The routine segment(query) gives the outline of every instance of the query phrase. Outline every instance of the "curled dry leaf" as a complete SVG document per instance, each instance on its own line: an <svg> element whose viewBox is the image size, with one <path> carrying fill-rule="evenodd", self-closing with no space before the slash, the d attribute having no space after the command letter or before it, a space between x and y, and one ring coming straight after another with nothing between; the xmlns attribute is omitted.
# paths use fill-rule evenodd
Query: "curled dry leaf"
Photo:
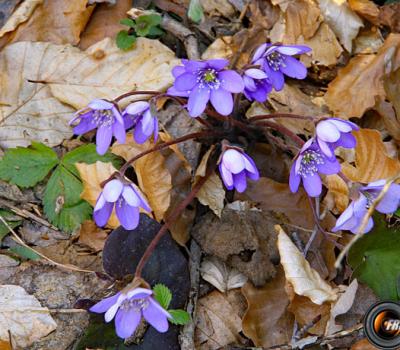
<svg viewBox="0 0 400 350"><path fill-rule="evenodd" d="M20 4L20 5L13 13L8 19L0 31L0 38L4 36L6 33L14 31L20 24L28 20L37 6L41 4L45 0L27 0Z"/></svg>
<svg viewBox="0 0 400 350"><path fill-rule="evenodd" d="M287 311L287 307L289 304L289 299L286 293L285 288L286 281L283 269L279 268L277 274L274 279L267 283L262 288L255 288L251 283L247 283L241 290L246 299L248 304L248 308L242 320L243 333L253 341L256 346L269 347L280 344L288 343L292 336L294 318L292 314Z"/></svg>
<svg viewBox="0 0 400 350"><path fill-rule="evenodd" d="M113 173L117 171L111 163L105 163L98 161L92 164L80 163L75 164L75 165L79 172L83 185L83 191L81 194L81 198L87 201L94 207L96 203L97 199L100 194L102 190L100 184L104 181L108 179ZM114 212L113 212L108 222L107 226L112 228L116 228L119 226L119 222Z"/></svg>
<svg viewBox="0 0 400 350"><path fill-rule="evenodd" d="M40 302L33 296L28 294L22 287L15 285L2 285L0 288L0 340L5 341L9 341L10 333L13 341L18 348L28 348L31 344L45 336L56 329L57 325L49 313L48 309L41 306Z"/></svg>
<svg viewBox="0 0 400 350"><path fill-rule="evenodd" d="M221 180L217 174L214 171L197 194L196 197L203 205L209 206L212 211L219 217L221 217L222 210L224 206L225 191ZM206 175L207 162L214 148L215 147L211 147L205 154L196 170L194 184L202 177Z"/></svg>
<svg viewBox="0 0 400 350"><path fill-rule="evenodd" d="M324 17L324 20L336 34L342 44L348 52L352 53L352 42L356 37L361 27L363 27L363 21L354 13L345 0L319 0L319 6Z"/></svg>
<svg viewBox="0 0 400 350"><path fill-rule="evenodd" d="M207 258L202 262L200 269L202 278L207 281L223 293L229 290L242 287L247 281L247 277L235 269L229 267L222 261L215 257Z"/></svg>
<svg viewBox="0 0 400 350"><path fill-rule="evenodd" d="M164 218L164 215L170 206L171 198L172 182L171 175L165 163L165 159L160 152L153 152L140 158L133 163L134 170L137 176L140 189L144 192L154 213L157 220L160 221ZM149 140L142 144L139 144L134 141L132 134L129 134L125 144L114 143L112 150L113 153L122 157L126 160L130 159L146 150L150 149L155 145Z"/></svg>
<svg viewBox="0 0 400 350"><path fill-rule="evenodd" d="M387 154L385 146L381 138L380 131L368 129L362 129L353 133L357 140L357 144L355 150L355 166L345 162L342 165L342 172L351 180L355 182L367 183L381 179L386 179L392 177L400 172L400 164L399 160L390 158Z"/></svg>
<svg viewBox="0 0 400 350"><path fill-rule="evenodd" d="M278 232L278 248L281 259L281 263L284 267L286 279L293 287L296 294L308 297L315 304L320 305L328 301L335 301L337 298L337 292L326 282L325 282L315 270L311 268L309 263L291 240L279 225L274 226Z"/></svg>
<svg viewBox="0 0 400 350"><path fill-rule="evenodd" d="M79 233L79 243L83 244L94 250L96 252L103 250L105 242L108 236L107 232L98 227L93 221L87 220L82 223Z"/></svg>
<svg viewBox="0 0 400 350"><path fill-rule="evenodd" d="M366 19L372 23L376 25L379 25L379 12L380 14L379 8L373 1L369 0L349 0L349 4L350 8L362 17Z"/></svg>
<svg viewBox="0 0 400 350"><path fill-rule="evenodd" d="M386 96L383 83L383 79L391 73L396 71L400 66L400 34L390 34L386 39L384 45L381 47L376 55L362 55L353 57L349 62L347 66L340 70L337 77L329 84L325 99L328 106L335 114L343 118L360 117L369 109L373 107L379 98L384 100Z"/></svg>
<svg viewBox="0 0 400 350"><path fill-rule="evenodd" d="M326 178L326 184L328 188L328 193L331 193L335 201L335 205L339 212L343 212L347 208L349 201L349 190L347 185L341 177L337 175L327 175Z"/></svg>

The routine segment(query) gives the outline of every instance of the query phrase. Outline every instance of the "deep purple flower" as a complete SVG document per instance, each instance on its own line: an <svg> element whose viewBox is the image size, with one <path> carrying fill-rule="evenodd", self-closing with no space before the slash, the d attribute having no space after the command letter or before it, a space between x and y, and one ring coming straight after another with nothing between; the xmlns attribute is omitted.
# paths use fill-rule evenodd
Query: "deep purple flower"
<svg viewBox="0 0 400 350"><path fill-rule="evenodd" d="M364 217L366 214L369 208L376 199L383 188L385 184L386 180L379 180L369 184L368 186L361 187L359 190L359 197L350 204L337 220L335 227L331 230L334 232L341 230L348 230L356 234L359 230ZM382 199L376 207L377 211L385 214L389 214L396 211L400 204L400 185L396 184L391 184L389 189ZM362 233L368 233L372 228L374 223L372 217L370 217L366 226Z"/></svg>
<svg viewBox="0 0 400 350"><path fill-rule="evenodd" d="M129 129L134 126L134 137L136 142L140 144L144 143L151 135L154 135L154 142L156 142L158 137L158 121L156 117L152 116L149 103L144 101L138 101L128 105L123 113L123 116L125 124L125 128Z"/></svg>
<svg viewBox="0 0 400 350"><path fill-rule="evenodd" d="M169 329L168 318L172 318L168 312L160 306L158 302L150 295L154 294L151 290L143 288L136 288L125 293L120 292L113 296L104 299L90 308L90 311L97 313L105 313L105 321L110 322L115 316L115 326L117 335L122 338L127 338L133 335L140 322L142 317L159 332L164 333Z"/></svg>
<svg viewBox="0 0 400 350"><path fill-rule="evenodd" d="M245 71L243 76L244 86L245 86L244 90L244 94L248 100L252 101L255 100L261 103L266 101L268 96L272 89L272 86L265 72L260 69L254 68L250 68Z"/></svg>
<svg viewBox="0 0 400 350"><path fill-rule="evenodd" d="M356 145L356 140L352 133L353 130L359 130L358 126L352 122L336 118L331 118L320 121L317 125L316 128L316 139L321 149L328 157L332 157L334 154L334 149L340 146L346 148L354 148Z"/></svg>
<svg viewBox="0 0 400 350"><path fill-rule="evenodd" d="M305 53L311 51L310 47L299 45L273 45L265 43L258 47L253 57L252 62L256 64L262 64L262 68L267 75L269 80L274 88L278 91L282 90L284 85L284 75L294 78L303 79L307 76L307 69L301 62L291 56Z"/></svg>
<svg viewBox="0 0 400 350"><path fill-rule="evenodd" d="M113 134L119 143L125 143L126 135L123 118L117 108L113 103L100 99L95 99L89 103L87 107L75 113L75 115L70 124L80 121L73 129L74 134L81 135L93 129L97 128L96 141L96 151L101 155L105 154L111 143Z"/></svg>
<svg viewBox="0 0 400 350"><path fill-rule="evenodd" d="M340 170L340 165L336 158L334 157L329 158L324 154L316 142L314 138L310 138L303 146L299 153L296 157L291 168L289 182L290 188L292 192L297 192L301 181L302 180L304 188L310 197L316 197L320 195L322 190L322 182L319 173L329 175L338 173Z"/></svg>
<svg viewBox="0 0 400 350"><path fill-rule="evenodd" d="M244 85L242 78L238 73L232 70L227 70L223 69L229 64L229 61L224 59L212 59L205 61L182 60L183 66L178 66L173 69L173 74L175 78L174 85L168 89L168 94L176 96L188 97L188 110L191 117L197 117L204 111L209 100L219 114L228 115L233 111L233 100L232 93L239 93L243 91Z"/></svg>
<svg viewBox="0 0 400 350"><path fill-rule="evenodd" d="M247 187L246 178L247 177L255 181L259 179L259 173L257 168L253 160L245 153L233 148L228 148L221 156L219 164L219 171L223 181L227 189L232 190L234 187L238 192L242 193Z"/></svg>
<svg viewBox="0 0 400 350"><path fill-rule="evenodd" d="M107 224L115 204L116 214L122 226L127 230L132 230L136 228L139 222L139 206L145 210L150 212L151 210L146 200L137 187L132 183L124 183L118 179L113 179L106 184L95 205L93 215L96 224L101 227Z"/></svg>

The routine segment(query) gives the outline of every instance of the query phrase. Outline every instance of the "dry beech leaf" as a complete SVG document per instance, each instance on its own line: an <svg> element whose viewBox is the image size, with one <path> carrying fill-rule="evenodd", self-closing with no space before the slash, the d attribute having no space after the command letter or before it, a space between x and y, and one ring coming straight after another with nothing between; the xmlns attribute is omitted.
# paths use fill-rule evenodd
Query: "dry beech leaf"
<svg viewBox="0 0 400 350"><path fill-rule="evenodd" d="M381 134L376 130L366 129L362 129L353 133L356 138L357 142L355 150L355 166L348 163L342 163L342 171L346 177L355 182L366 183L382 179L387 179L399 173L400 171L400 164L399 160L390 158L387 154L385 146L381 138Z"/></svg>
<svg viewBox="0 0 400 350"><path fill-rule="evenodd" d="M93 6L87 6L87 0L44 0L42 4L38 6L28 20L24 23L18 26L17 30L9 34L8 42L35 41L51 42L57 44L78 44L80 36L88 21L94 8Z"/></svg>
<svg viewBox="0 0 400 350"><path fill-rule="evenodd" d="M388 76L384 80L384 87L386 94L388 100L392 103L397 115L397 122L400 123L400 98L399 100L400 92L400 69L399 69ZM392 130L388 130L389 132Z"/></svg>
<svg viewBox="0 0 400 350"><path fill-rule="evenodd" d="M343 326L336 324L335 319L338 316L344 314L348 312L352 306L355 300L356 294L358 287L358 283L355 278L351 283L346 289L344 293L340 295L338 299L331 309L330 319L329 320L326 328L325 335L328 336L340 331L343 329Z"/></svg>
<svg viewBox="0 0 400 350"><path fill-rule="evenodd" d="M228 297L236 291L231 291L227 294L223 294L217 291L214 291L198 300L197 311L195 337L195 348L201 350L216 350L231 343L241 343L242 339L239 333L242 329L241 319L239 316L240 311L240 306L235 300L231 302Z"/></svg>
<svg viewBox="0 0 400 350"><path fill-rule="evenodd" d="M285 288L286 281L283 269L279 268L277 274L274 279L267 283L261 288L256 288L250 282L242 287L242 292L246 299L248 304L248 308L242 320L243 332L246 336L252 340L256 346L269 347L280 344L288 343L292 336L294 318L292 314L287 311L287 307L289 304L289 299L286 293Z"/></svg>
<svg viewBox="0 0 400 350"><path fill-rule="evenodd" d="M117 171L111 163L106 163L98 161L93 164L80 163L76 163L75 165L79 172L83 185L83 191L81 194L81 198L87 201L94 207L96 203L97 199L100 194L102 190L100 184L104 181L108 179L113 173ZM120 225L114 211L113 212L107 224L108 227L115 228L119 227Z"/></svg>
<svg viewBox="0 0 400 350"><path fill-rule="evenodd" d="M6 341L0 340L0 350L13 350L11 344L10 345L9 341Z"/></svg>
<svg viewBox="0 0 400 350"><path fill-rule="evenodd" d="M82 223L79 234L79 243L86 245L92 249L96 252L103 250L105 242L108 236L107 232L98 227L93 221L87 220Z"/></svg>
<svg viewBox="0 0 400 350"><path fill-rule="evenodd" d="M328 106L335 114L343 118L360 117L369 109L376 105L377 98L385 99L385 92L383 83L383 79L391 73L397 70L400 66L400 34L390 34L386 39L384 44L378 51L377 55L362 55L353 57L349 62L347 66L340 70L337 77L329 84L325 99Z"/></svg>
<svg viewBox="0 0 400 350"><path fill-rule="evenodd" d="M349 6L346 0L319 0L319 5L325 21L335 33L346 50L351 53L352 51L352 42L356 37L361 27L363 27L363 22L352 10Z"/></svg>
<svg viewBox="0 0 400 350"><path fill-rule="evenodd" d="M350 8L358 14L372 23L376 25L379 25L379 8L373 1L369 0L349 0L349 4Z"/></svg>
<svg viewBox="0 0 400 350"><path fill-rule="evenodd" d="M40 302L32 295L29 295L22 287L14 285L0 285L0 340L5 341L9 341L9 332L11 333L12 339L16 346L20 348L28 348L31 344L45 336L57 328L57 324L51 316L48 309L41 306Z"/></svg>
<svg viewBox="0 0 400 350"><path fill-rule="evenodd" d="M15 10L11 16L0 30L0 37L3 37L6 33L14 31L20 24L28 20L38 5L40 5L45 0L27 0L22 2L19 7Z"/></svg>
<svg viewBox="0 0 400 350"><path fill-rule="evenodd" d="M157 220L160 221L164 218L164 216L170 205L171 199L172 181L170 173L167 168L165 163L165 159L160 152L153 152L140 158L133 163L134 170L137 176L140 189L144 192L153 211ZM142 144L137 144L134 140L131 132L128 136L125 144L119 144L117 141L112 147L112 152L117 155L123 157L126 161L148 149L154 148L154 144L149 140Z"/></svg>
<svg viewBox="0 0 400 350"><path fill-rule="evenodd" d="M328 193L332 193L335 203L335 205L339 212L343 212L347 208L349 201L349 190L347 185L341 177L337 175L329 175L325 177L326 181L326 184L328 188Z"/></svg>
<svg viewBox="0 0 400 350"><path fill-rule="evenodd" d="M203 7L204 12L210 15L211 16L221 16L221 15L227 18L233 18L231 17L235 15L235 10L234 8L228 0L201 0L200 2L202 7Z"/></svg>
<svg viewBox="0 0 400 350"><path fill-rule="evenodd" d="M309 263L291 240L279 225L275 225L277 232L279 232L278 237L278 248L281 259L281 263L284 267L286 279L293 287L296 294L308 297L314 304L321 305L328 301L335 301L337 298L337 294L333 288L326 282L325 282L315 270L311 268Z"/></svg>
<svg viewBox="0 0 400 350"><path fill-rule="evenodd" d="M221 180L217 174L213 172L204 184L195 197L204 205L209 206L212 211L220 218L224 207L225 191ZM196 170L194 184L202 177L204 177L206 173L206 169L208 160L214 148L215 147L211 147L205 154Z"/></svg>
<svg viewBox="0 0 400 350"><path fill-rule="evenodd" d="M235 269L229 267L222 261L215 257L211 257L203 260L200 269L201 274L202 278L211 284L215 287L221 292L225 292L229 290L242 287L247 281L247 277Z"/></svg>
<svg viewBox="0 0 400 350"><path fill-rule="evenodd" d="M354 42L354 46L353 53L354 55L361 54L372 54L377 53L384 43L384 39L379 29L372 27L374 28L361 30Z"/></svg>
<svg viewBox="0 0 400 350"><path fill-rule="evenodd" d="M132 0L118 0L112 7L107 3L98 4L92 15L80 38L79 46L81 49L85 49L91 45L107 37L114 38L120 30L128 28L119 23L120 19L127 17L126 13L132 6Z"/></svg>

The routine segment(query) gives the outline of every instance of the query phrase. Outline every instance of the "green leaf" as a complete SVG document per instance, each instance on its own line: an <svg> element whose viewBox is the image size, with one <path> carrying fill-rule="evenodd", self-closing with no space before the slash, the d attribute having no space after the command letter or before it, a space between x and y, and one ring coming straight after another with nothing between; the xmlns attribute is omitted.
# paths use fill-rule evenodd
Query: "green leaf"
<svg viewBox="0 0 400 350"><path fill-rule="evenodd" d="M165 32L161 29L157 27L152 27L149 29L148 36L157 37L162 36Z"/></svg>
<svg viewBox="0 0 400 350"><path fill-rule="evenodd" d="M177 325L184 325L190 322L190 315L184 310L178 309L176 310L168 310L172 317L172 319L169 319L170 322Z"/></svg>
<svg viewBox="0 0 400 350"><path fill-rule="evenodd" d="M28 148L20 147L9 149L6 152L4 156L0 161L0 178L22 187L32 187L40 181L43 180L53 167L57 165L59 160L56 153L50 148L40 143L32 142L32 145Z"/></svg>
<svg viewBox="0 0 400 350"><path fill-rule="evenodd" d="M400 272L400 229L388 228L381 215L374 216L375 226L373 230L365 235L351 248L348 258L348 262L354 270L353 276L368 285L382 299L399 300L399 295L397 289L398 279Z"/></svg>
<svg viewBox="0 0 400 350"><path fill-rule="evenodd" d="M17 246L10 248L8 250L16 254L22 258L30 260L40 260L41 258L39 255L32 250L28 248L21 245L17 245Z"/></svg>
<svg viewBox="0 0 400 350"><path fill-rule="evenodd" d="M122 49L123 50L127 50L131 49L136 40L136 36L134 36L133 34L131 35L127 32L129 31L123 30L117 34L116 41L118 48Z"/></svg>
<svg viewBox="0 0 400 350"><path fill-rule="evenodd" d="M44 211L50 222L62 230L69 232L73 232L85 220L90 219L92 211L91 206L86 202L80 198L83 187L79 179L66 169L64 166L60 165L53 173L48 182L45 190L43 202L44 204Z"/></svg>
<svg viewBox="0 0 400 350"><path fill-rule="evenodd" d="M62 160L62 165L72 173L79 178L79 173L74 165L81 162L89 164L95 163L97 161L106 162L112 162L117 169L121 164L120 158L109 152L102 156L96 152L96 146L93 144L88 144L79 147L73 150L65 155Z"/></svg>
<svg viewBox="0 0 400 350"><path fill-rule="evenodd" d="M193 22L198 23L202 21L204 17L204 14L203 9L199 0L190 0L190 2L188 10L188 16Z"/></svg>
<svg viewBox="0 0 400 350"><path fill-rule="evenodd" d="M161 24L161 16L157 14L152 14L150 15L145 15L141 16L136 19L136 23L135 30L138 36L142 36L143 37L149 35L150 31L151 28Z"/></svg>
<svg viewBox="0 0 400 350"><path fill-rule="evenodd" d="M172 294L168 287L162 284L157 284L153 287L154 297L164 309L168 309L170 303L172 299Z"/></svg>
<svg viewBox="0 0 400 350"><path fill-rule="evenodd" d="M132 28L136 27L135 26L135 21L131 19L127 18L123 18L125 19L120 20L120 24L131 27Z"/></svg>

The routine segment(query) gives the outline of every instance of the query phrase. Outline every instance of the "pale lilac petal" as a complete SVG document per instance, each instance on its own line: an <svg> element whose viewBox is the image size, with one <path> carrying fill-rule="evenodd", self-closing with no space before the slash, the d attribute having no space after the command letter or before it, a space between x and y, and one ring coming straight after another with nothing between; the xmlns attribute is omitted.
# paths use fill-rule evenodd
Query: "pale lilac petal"
<svg viewBox="0 0 400 350"><path fill-rule="evenodd" d="M362 219L365 215L367 212L367 206L368 202L367 198L363 195L361 194L359 198L355 201L353 203L353 207L354 215L359 218Z"/></svg>
<svg viewBox="0 0 400 350"><path fill-rule="evenodd" d="M320 178L318 174L313 174L315 175L310 175L303 177L302 178L304 187L307 193L310 197L317 197L321 194L322 190L322 183Z"/></svg>
<svg viewBox="0 0 400 350"><path fill-rule="evenodd" d="M153 294L153 291L149 289L143 288L136 288L132 290L131 290L126 293L126 297L129 299L133 299L144 298L149 296Z"/></svg>
<svg viewBox="0 0 400 350"><path fill-rule="evenodd" d="M101 210L99 209L103 208L106 203L106 201L104 197L103 193L100 193L100 194L96 202L94 209L95 211L97 210Z"/></svg>
<svg viewBox="0 0 400 350"><path fill-rule="evenodd" d="M244 192L247 186L245 171L243 171L237 174L233 174L233 178L234 186L239 193L240 193Z"/></svg>
<svg viewBox="0 0 400 350"><path fill-rule="evenodd" d="M225 166L227 170L234 174L238 174L239 173L245 169L245 164L243 155L238 151L234 149L228 149L223 153L222 160L223 165Z"/></svg>
<svg viewBox="0 0 400 350"><path fill-rule="evenodd" d="M351 122L344 120L343 120L336 118L330 118L329 121L337 127L339 131L347 133L352 131L353 130L357 130L358 126L355 124Z"/></svg>
<svg viewBox="0 0 400 350"><path fill-rule="evenodd" d="M376 210L382 213L387 214L392 213L396 211L400 203L400 185L394 184L392 184L389 189L388 191L376 207Z"/></svg>
<svg viewBox="0 0 400 350"><path fill-rule="evenodd" d="M113 179L106 184L103 190L103 194L106 201L109 202L116 202L120 196L124 187L120 180L114 179Z"/></svg>
<svg viewBox="0 0 400 350"><path fill-rule="evenodd" d="M210 98L210 90L207 88L201 88L198 84L192 91L189 96L188 103L188 107L189 115L192 117L196 117L203 113Z"/></svg>
<svg viewBox="0 0 400 350"><path fill-rule="evenodd" d="M252 91L256 91L257 89L257 87L255 81L251 78L245 75L243 76L243 80L245 87L245 89Z"/></svg>
<svg viewBox="0 0 400 350"><path fill-rule="evenodd" d="M140 205L140 199L136 193L132 188L130 185L125 185L123 189L122 195L125 200L130 206L139 207Z"/></svg>
<svg viewBox="0 0 400 350"><path fill-rule="evenodd" d="M225 59L209 59L211 60L207 60L206 62L208 66L215 69L216 70L220 70L226 67L229 63L229 61Z"/></svg>
<svg viewBox="0 0 400 350"><path fill-rule="evenodd" d="M218 78L219 78L221 83L221 87L225 90L234 93L239 93L243 91L244 87L244 85L242 77L236 72L232 70L228 70L224 71L222 71L218 74Z"/></svg>
<svg viewBox="0 0 400 350"><path fill-rule="evenodd" d="M217 89L211 90L211 94L210 99L211 103L217 112L222 115L228 115L232 112L233 108L233 100L231 92L229 92L223 89L224 88L221 88Z"/></svg>
<svg viewBox="0 0 400 350"><path fill-rule="evenodd" d="M341 167L340 163L336 160L332 162L327 160L324 160L326 161L322 164L318 164L317 166L320 173L327 175L337 174L341 169Z"/></svg>
<svg viewBox="0 0 400 350"><path fill-rule="evenodd" d="M150 298L149 299L149 303L148 307L143 310L143 315L146 321L158 331L158 332L163 333L167 331L169 327L167 316L165 313L166 312L165 310L161 311L160 309L163 309L157 303Z"/></svg>
<svg viewBox="0 0 400 350"><path fill-rule="evenodd" d="M197 75L196 75L192 73L184 73L176 78L174 84L174 86L177 90L184 91L190 90L196 85L197 81Z"/></svg>
<svg viewBox="0 0 400 350"><path fill-rule="evenodd" d="M139 101L132 103L127 106L124 112L125 113L132 115L135 115L143 113L145 110L149 109L149 103L145 101Z"/></svg>
<svg viewBox="0 0 400 350"><path fill-rule="evenodd" d="M230 171L224 166L222 162L219 165L219 171L222 179L226 188L230 190L234 189L233 188L233 177Z"/></svg>
<svg viewBox="0 0 400 350"><path fill-rule="evenodd" d="M288 76L293 78L302 79L306 78L307 74L307 69L304 64L299 61L296 59L290 56L285 56L283 60L284 62L285 63L280 66L280 71L287 75Z"/></svg>
<svg viewBox="0 0 400 350"><path fill-rule="evenodd" d="M131 230L135 229L138 225L139 221L139 210L137 207L131 206L124 200L122 200L117 203L115 207L117 216L119 221L123 227L127 230Z"/></svg>
<svg viewBox="0 0 400 350"><path fill-rule="evenodd" d="M126 296L123 294L121 293L120 292L117 300L116 303L109 308L106 312L104 316L104 318L107 323L111 321L114 317L123 301L126 300Z"/></svg>
<svg viewBox="0 0 400 350"><path fill-rule="evenodd" d="M333 144L335 148L336 147L353 148L355 147L357 142L355 137L350 133L343 133L342 132L341 137L338 141Z"/></svg>
<svg viewBox="0 0 400 350"><path fill-rule="evenodd" d="M190 91L179 91L173 86L167 90L167 94L171 96L184 97L188 97L190 93Z"/></svg>
<svg viewBox="0 0 400 350"><path fill-rule="evenodd" d="M79 124L74 127L73 130L74 134L77 135L81 135L86 133L96 128L97 126L93 119L92 120L92 116L91 115L87 117L83 117L80 121Z"/></svg>
<svg viewBox="0 0 400 350"><path fill-rule="evenodd" d="M317 142L323 154L324 153L328 158L332 158L334 155L334 151L332 150L330 145L324 141L320 140L322 139L317 138Z"/></svg>
<svg viewBox="0 0 400 350"><path fill-rule="evenodd" d="M261 69L251 68L252 69L247 69L245 72L246 75L252 78L257 79L263 79L268 78L267 74L262 70Z"/></svg>
<svg viewBox="0 0 400 350"><path fill-rule="evenodd" d="M259 173L256 165L252 158L250 158L247 154L243 153L243 158L245 165L245 169L249 172L258 175Z"/></svg>
<svg viewBox="0 0 400 350"><path fill-rule="evenodd" d="M306 46L299 45L295 45L289 46L283 45L277 47L277 51L282 54L286 55L290 55L290 56L294 55L301 54L311 51L311 48Z"/></svg>
<svg viewBox="0 0 400 350"><path fill-rule="evenodd" d="M142 144L147 141L147 140L150 136L143 133L142 129L138 125L134 130L134 137L135 141L139 144Z"/></svg>
<svg viewBox="0 0 400 350"><path fill-rule="evenodd" d="M282 72L273 70L274 69L270 68L268 64L265 64L264 67L265 71L268 76L271 83L277 92L283 89L284 85L284 76Z"/></svg>
<svg viewBox="0 0 400 350"><path fill-rule="evenodd" d="M341 134L336 125L327 120L322 120L324 121L319 122L316 127L316 133L318 138L326 142L335 142L340 139Z"/></svg>
<svg viewBox="0 0 400 350"><path fill-rule="evenodd" d="M131 183L130 185L133 190L135 191L136 195L140 198L141 204L140 206L145 210L149 212L153 211L152 210L147 201L145 197L140 190L135 184Z"/></svg>
<svg viewBox="0 0 400 350"><path fill-rule="evenodd" d="M115 121L112 127L113 129L113 133L115 137L120 144L124 144L126 140L126 134L125 125L120 123L117 121Z"/></svg>
<svg viewBox="0 0 400 350"><path fill-rule="evenodd" d="M291 168L289 179L289 186L292 193L296 193L298 190L300 183L301 179L300 175L296 174L295 168L296 168L295 164L293 164Z"/></svg>
<svg viewBox="0 0 400 350"><path fill-rule="evenodd" d="M96 110L109 110L113 108L114 107L113 103L106 101L102 99L93 99L88 105L89 108Z"/></svg>
<svg viewBox="0 0 400 350"><path fill-rule="evenodd" d="M129 337L133 335L140 322L141 318L141 313L133 308L126 310L120 309L117 314L115 319L115 323L116 333L119 337L124 339Z"/></svg>
<svg viewBox="0 0 400 350"><path fill-rule="evenodd" d="M151 114L150 110L147 110L143 115L143 116L140 123L143 133L150 136L153 132L154 124L154 119L152 115Z"/></svg>
<svg viewBox="0 0 400 350"><path fill-rule="evenodd" d="M98 210L94 210L93 215L94 220L97 225L97 226L102 227L106 225L111 215L114 205L114 203L105 202L104 206Z"/></svg>
<svg viewBox="0 0 400 350"><path fill-rule="evenodd" d="M175 78L182 74L186 72L186 71L184 66L176 66L172 69L172 73Z"/></svg>
<svg viewBox="0 0 400 350"><path fill-rule="evenodd" d="M258 59L262 57L262 56L265 52L265 51L268 46L269 45L265 43L261 45L256 49L256 50L253 56L252 62L253 60L253 62L258 60Z"/></svg>
<svg viewBox="0 0 400 350"><path fill-rule="evenodd" d="M116 106L113 106L112 108L114 119L115 117L115 120L121 124L123 124L124 123L123 118L119 110Z"/></svg>
<svg viewBox="0 0 400 350"><path fill-rule="evenodd" d="M354 216L354 206L352 202L339 217L336 222L335 227L331 231L335 232L342 229L347 230L352 228L356 225L358 221ZM350 228L342 228L345 227L344 224L345 225Z"/></svg>
<svg viewBox="0 0 400 350"><path fill-rule="evenodd" d="M186 60L182 60L182 62L184 65L186 71L188 72L192 72L197 73L198 71L207 67L207 63L203 61Z"/></svg>
<svg viewBox="0 0 400 350"><path fill-rule="evenodd" d="M96 138L96 150L98 154L103 155L106 153L111 143L112 137L112 130L110 126L106 126L102 125L97 129Z"/></svg>
<svg viewBox="0 0 400 350"><path fill-rule="evenodd" d="M91 312L100 313L104 313L116 303L120 294L121 293L118 293L110 297L104 299L94 305L89 309Z"/></svg>

